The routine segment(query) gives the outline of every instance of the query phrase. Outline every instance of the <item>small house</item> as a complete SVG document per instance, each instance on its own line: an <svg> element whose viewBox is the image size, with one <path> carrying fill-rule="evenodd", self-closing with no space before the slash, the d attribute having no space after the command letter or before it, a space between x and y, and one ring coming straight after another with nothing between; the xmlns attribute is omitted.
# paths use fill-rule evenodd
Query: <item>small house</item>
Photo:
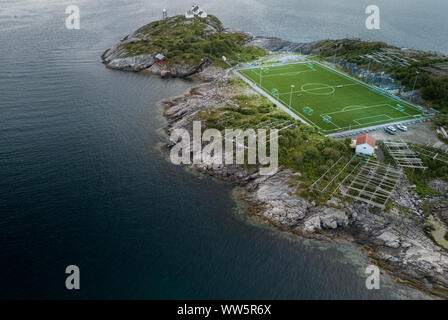
<svg viewBox="0 0 448 320"><path fill-rule="evenodd" d="M161 54L157 54L155 57L155 62L160 63L164 63L168 62L168 58L165 56Z"/></svg>
<svg viewBox="0 0 448 320"><path fill-rule="evenodd" d="M194 4L191 9L186 12L185 16L187 19L191 19L195 17L203 18L207 18L207 13L196 4Z"/></svg>
<svg viewBox="0 0 448 320"><path fill-rule="evenodd" d="M198 15L201 10L199 6L196 4L194 4L191 9L191 11L192 11L194 15Z"/></svg>
<svg viewBox="0 0 448 320"><path fill-rule="evenodd" d="M363 134L363 135L358 136L356 140L356 151L355 149L356 154L368 156L372 156L375 152L375 147L376 139L371 136L367 134Z"/></svg>
<svg viewBox="0 0 448 320"><path fill-rule="evenodd" d="M201 9L197 15L198 17L203 18L207 18L207 16L208 16L206 12L202 10Z"/></svg>

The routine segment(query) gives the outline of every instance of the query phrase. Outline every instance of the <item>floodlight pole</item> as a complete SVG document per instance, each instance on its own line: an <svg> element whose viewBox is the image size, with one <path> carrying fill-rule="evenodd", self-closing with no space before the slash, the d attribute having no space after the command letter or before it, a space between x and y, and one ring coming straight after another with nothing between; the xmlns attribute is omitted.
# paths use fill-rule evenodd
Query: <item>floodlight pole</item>
<svg viewBox="0 0 448 320"><path fill-rule="evenodd" d="M262 88L261 83L262 85L262 70L260 67L260 88Z"/></svg>
<svg viewBox="0 0 448 320"><path fill-rule="evenodd" d="M340 48L342 45L342 43L341 43L338 45L337 46L335 50L334 59L334 65L336 65L336 56L337 52Z"/></svg>
<svg viewBox="0 0 448 320"><path fill-rule="evenodd" d="M369 80L370 72L370 68L372 60L370 58L368 66L367 83Z"/></svg>
<svg viewBox="0 0 448 320"><path fill-rule="evenodd" d="M419 72L417 70L416 72L416 76L415 81L413 86L412 95L410 100L412 103L413 99L415 92L415 88L418 77Z"/></svg>
<svg viewBox="0 0 448 320"><path fill-rule="evenodd" d="M381 90L381 86L383 82L384 72L383 73L382 71L381 76L379 87Z"/></svg>
<svg viewBox="0 0 448 320"><path fill-rule="evenodd" d="M296 86L292 85L291 86L290 97L290 101L289 108L291 111L292 99L292 94L293 88Z"/></svg>

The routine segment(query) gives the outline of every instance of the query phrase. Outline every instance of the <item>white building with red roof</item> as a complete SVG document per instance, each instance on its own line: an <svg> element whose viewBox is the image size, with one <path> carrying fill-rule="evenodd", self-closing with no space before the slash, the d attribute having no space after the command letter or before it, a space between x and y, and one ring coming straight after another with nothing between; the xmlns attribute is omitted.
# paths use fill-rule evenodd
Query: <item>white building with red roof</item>
<svg viewBox="0 0 448 320"><path fill-rule="evenodd" d="M375 147L376 139L371 136L367 134L363 134L363 135L358 136L356 140L356 151L355 149L356 154L372 156L375 152Z"/></svg>

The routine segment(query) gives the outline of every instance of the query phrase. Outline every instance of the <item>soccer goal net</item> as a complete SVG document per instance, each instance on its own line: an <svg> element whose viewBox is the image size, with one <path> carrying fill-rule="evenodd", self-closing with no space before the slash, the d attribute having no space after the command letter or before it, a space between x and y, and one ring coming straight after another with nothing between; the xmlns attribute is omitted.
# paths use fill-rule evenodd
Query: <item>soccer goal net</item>
<svg viewBox="0 0 448 320"><path fill-rule="evenodd" d="M303 112L308 115L311 116L313 113L313 109L307 106L306 105L303 109Z"/></svg>

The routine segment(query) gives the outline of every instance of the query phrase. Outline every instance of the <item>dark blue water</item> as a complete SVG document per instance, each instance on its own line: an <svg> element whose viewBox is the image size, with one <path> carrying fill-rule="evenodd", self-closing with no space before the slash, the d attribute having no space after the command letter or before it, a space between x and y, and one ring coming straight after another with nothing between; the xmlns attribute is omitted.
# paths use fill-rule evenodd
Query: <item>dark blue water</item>
<svg viewBox="0 0 448 320"><path fill-rule="evenodd" d="M19 1L1 5L0 20L0 298L45 298L193 299L204 298L289 299L396 298L400 288L385 280L382 290L374 292L365 289L363 271L368 263L356 254L357 248L348 245L320 246L316 243L288 237L276 231L247 223L235 212L237 205L232 199L232 186L190 173L168 162L159 145L166 140L161 129L165 124L157 101L183 92L192 86L192 82L107 70L100 62L99 55L122 36L155 17L156 13L143 1L81 1L81 31L68 31L64 26L66 1ZM79 265L81 272L81 291L65 290L65 267L71 264Z"/></svg>

